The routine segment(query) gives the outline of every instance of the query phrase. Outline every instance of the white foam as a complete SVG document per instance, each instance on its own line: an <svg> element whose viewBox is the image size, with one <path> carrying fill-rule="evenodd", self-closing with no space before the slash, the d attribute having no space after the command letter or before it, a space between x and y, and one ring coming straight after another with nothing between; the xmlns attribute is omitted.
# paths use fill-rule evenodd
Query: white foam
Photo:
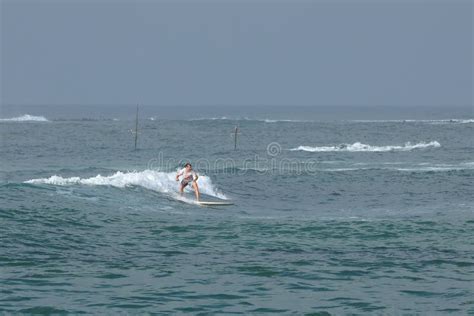
<svg viewBox="0 0 474 316"><path fill-rule="evenodd" d="M232 119L225 117L227 116L224 116L220 117L211 117L205 118L205 117L189 119L189 121L195 121L212 120L230 120Z"/></svg>
<svg viewBox="0 0 474 316"><path fill-rule="evenodd" d="M411 144L410 142L405 143L405 145L401 146L397 145L379 146L374 146L363 144L359 142L352 144L342 144L334 146L324 146L320 147L300 146L289 150L294 151L321 152L377 152L400 151L409 151L415 149L420 149L433 147L434 148L441 147L440 143L436 141L431 141L433 142L425 143L423 142L415 144Z"/></svg>
<svg viewBox="0 0 474 316"><path fill-rule="evenodd" d="M42 116L35 116L27 114L17 117L0 119L0 121L9 122L24 122L29 121L44 122L48 122L49 120Z"/></svg>
<svg viewBox="0 0 474 316"><path fill-rule="evenodd" d="M418 166L420 167L416 167L398 168L394 170L403 171L417 172L440 171L453 171L470 170L474 169L474 163L472 162L463 162L465 163L453 164L441 164L419 163Z"/></svg>
<svg viewBox="0 0 474 316"><path fill-rule="evenodd" d="M262 121L266 123L271 123L286 122L301 123L308 122L312 122L307 120L302 120L284 119L266 119L262 120L258 120L258 121Z"/></svg>
<svg viewBox="0 0 474 316"><path fill-rule="evenodd" d="M240 121L261 122L268 123L289 122L311 122L313 121L305 120L284 119L267 119L269 118L261 119L257 118L241 117L231 117L223 116L221 117L214 117L200 118L190 119L191 121L210 120L227 120Z"/></svg>
<svg viewBox="0 0 474 316"><path fill-rule="evenodd" d="M465 124L474 123L474 119L446 119L444 120L427 120L426 122L430 124Z"/></svg>
<svg viewBox="0 0 474 316"><path fill-rule="evenodd" d="M337 172L341 172L352 171L366 170L368 168L331 168L327 169L320 169L319 171Z"/></svg>
<svg viewBox="0 0 474 316"><path fill-rule="evenodd" d="M418 123L439 124L449 124L453 123L456 124L463 124L474 123L474 119L431 119L433 120L425 119L418 119L420 120L412 119L400 119L396 120L351 120L351 122L366 123Z"/></svg>
<svg viewBox="0 0 474 316"><path fill-rule="evenodd" d="M394 169L399 171L414 172L435 172L454 171L459 171L464 170L467 168L455 167L422 167L418 168L400 168Z"/></svg>
<svg viewBox="0 0 474 316"><path fill-rule="evenodd" d="M88 178L72 177L66 178L56 175L46 178L34 179L26 181L24 183L39 184L48 184L61 186L72 185L108 186L112 186L122 188L130 186L140 186L152 190L173 195L177 194L178 184L175 180L176 173L172 172L167 173L151 170L146 170L139 172L123 172L119 171L112 175L106 176L98 175L94 177ZM201 193L223 199L228 199L225 195L217 190L208 176L200 175L198 182Z"/></svg>

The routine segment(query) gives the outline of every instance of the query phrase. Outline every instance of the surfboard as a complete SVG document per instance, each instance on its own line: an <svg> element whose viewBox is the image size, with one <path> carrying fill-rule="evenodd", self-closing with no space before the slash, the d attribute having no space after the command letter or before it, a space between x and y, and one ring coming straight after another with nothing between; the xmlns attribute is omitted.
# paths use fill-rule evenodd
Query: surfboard
<svg viewBox="0 0 474 316"><path fill-rule="evenodd" d="M223 202L205 201L200 201L196 203L202 206L229 206L234 204L230 202Z"/></svg>

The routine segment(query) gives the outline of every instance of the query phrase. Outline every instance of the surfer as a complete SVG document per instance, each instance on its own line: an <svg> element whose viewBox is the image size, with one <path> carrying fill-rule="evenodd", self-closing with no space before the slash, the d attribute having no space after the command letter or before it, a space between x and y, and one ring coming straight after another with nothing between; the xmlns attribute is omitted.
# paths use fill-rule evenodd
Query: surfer
<svg viewBox="0 0 474 316"><path fill-rule="evenodd" d="M190 163L186 163L184 167L184 168L179 171L178 172L176 176L176 181L179 181L179 177L183 175L183 178L180 183L180 193L182 194L186 186L191 183L192 186L195 192L197 202L200 198L199 186L198 188L197 180L199 178L196 172L192 169L192 165Z"/></svg>

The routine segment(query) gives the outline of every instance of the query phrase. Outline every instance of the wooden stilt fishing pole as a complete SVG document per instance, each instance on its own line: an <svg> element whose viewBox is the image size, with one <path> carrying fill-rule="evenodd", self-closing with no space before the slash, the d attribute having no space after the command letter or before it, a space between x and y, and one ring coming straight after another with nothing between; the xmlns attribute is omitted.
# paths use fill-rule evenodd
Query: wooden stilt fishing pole
<svg viewBox="0 0 474 316"><path fill-rule="evenodd" d="M238 125L236 125L234 131L234 150L238 149L237 148L237 136L239 133L239 129Z"/></svg>
<svg viewBox="0 0 474 316"><path fill-rule="evenodd" d="M136 130L130 129L130 131L133 135L134 133L134 148L135 152L137 150L138 134L138 120L139 106L137 103L136 112L135 129Z"/></svg>
<svg viewBox="0 0 474 316"><path fill-rule="evenodd" d="M136 114L135 135L134 149L137 150L138 131L138 115L139 107L137 103Z"/></svg>

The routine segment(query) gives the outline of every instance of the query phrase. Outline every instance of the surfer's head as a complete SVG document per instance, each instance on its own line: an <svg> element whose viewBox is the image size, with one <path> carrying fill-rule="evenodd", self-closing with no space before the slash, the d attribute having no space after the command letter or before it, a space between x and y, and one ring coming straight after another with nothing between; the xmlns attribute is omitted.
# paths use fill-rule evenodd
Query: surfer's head
<svg viewBox="0 0 474 316"><path fill-rule="evenodd" d="M186 163L184 166L187 170L191 170L192 169L192 165L190 163Z"/></svg>

